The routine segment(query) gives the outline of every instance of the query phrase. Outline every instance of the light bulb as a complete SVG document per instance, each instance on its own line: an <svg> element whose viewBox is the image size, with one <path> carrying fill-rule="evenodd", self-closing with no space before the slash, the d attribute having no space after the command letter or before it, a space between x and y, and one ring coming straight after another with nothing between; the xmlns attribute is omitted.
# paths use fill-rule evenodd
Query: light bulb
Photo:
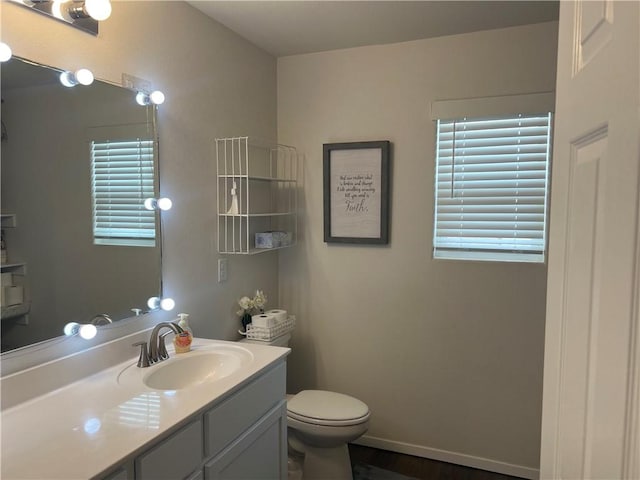
<svg viewBox="0 0 640 480"><path fill-rule="evenodd" d="M85 85L89 85L94 82L94 77L91 71L83 68L78 70L74 73L69 71L62 72L60 75L60 82L66 87L71 87L75 86L79 84Z"/></svg>
<svg viewBox="0 0 640 480"><path fill-rule="evenodd" d="M64 326L63 331L66 336L72 336L78 333L82 339L91 339L95 337L97 332L97 327L92 324L80 324L76 322L69 322Z"/></svg>
<svg viewBox="0 0 640 480"><path fill-rule="evenodd" d="M175 301L171 298L165 298L161 300L160 305L161 309L166 311L170 311L174 309L175 305Z"/></svg>
<svg viewBox="0 0 640 480"><path fill-rule="evenodd" d="M153 104L158 105L162 104L165 100L165 96L161 91L157 90L152 92L149 96L150 100Z"/></svg>
<svg viewBox="0 0 640 480"><path fill-rule="evenodd" d="M64 0L54 0L51 5L51 13L54 17L59 19L61 20L65 20L65 18L62 12L62 4Z"/></svg>
<svg viewBox="0 0 640 480"><path fill-rule="evenodd" d="M80 326L79 330L79 334L81 338L87 340L91 339L95 337L97 332L97 328L95 325L91 324L85 324Z"/></svg>
<svg viewBox="0 0 640 480"><path fill-rule="evenodd" d="M0 42L0 62L5 62L9 60L12 56L12 51L10 47L5 43L4 42Z"/></svg>
<svg viewBox="0 0 640 480"><path fill-rule="evenodd" d="M155 210L157 202L156 201L154 198L147 198L146 200L145 198L144 205L145 209L150 210Z"/></svg>
<svg viewBox="0 0 640 480"><path fill-rule="evenodd" d="M164 94L161 91L157 90L149 94L141 91L136 94L136 102L140 105L144 106L152 104L158 105L162 104L165 100Z"/></svg>
<svg viewBox="0 0 640 480"><path fill-rule="evenodd" d="M78 83L82 84L83 85L88 85L92 84L94 80L94 76L90 70L83 68L84 69L80 69L75 72L75 77Z"/></svg>
<svg viewBox="0 0 640 480"><path fill-rule="evenodd" d="M106 20L111 15L112 9L111 4L109 0L85 0L85 9L88 14L94 19L98 21Z"/></svg>
<svg viewBox="0 0 640 480"><path fill-rule="evenodd" d="M146 210L154 210L159 209L164 211L168 210L172 208L172 201L166 197L157 199L153 198L148 198L144 200L143 204Z"/></svg>
<svg viewBox="0 0 640 480"><path fill-rule="evenodd" d="M156 203L158 208L161 210L165 211L171 209L172 205L172 201L168 198L166 197L162 197L164 198L159 198Z"/></svg>
<svg viewBox="0 0 640 480"><path fill-rule="evenodd" d="M66 336L70 336L74 335L79 332L78 331L80 326L77 322L69 322L64 326L63 331Z"/></svg>
<svg viewBox="0 0 640 480"><path fill-rule="evenodd" d="M72 72L70 72L66 71L61 73L59 78L63 86L68 87L72 87L76 85L77 83L74 76Z"/></svg>
<svg viewBox="0 0 640 480"><path fill-rule="evenodd" d="M150 102L149 97L146 93L142 92L138 92L136 95L136 101L139 105L144 106L148 105Z"/></svg>
<svg viewBox="0 0 640 480"><path fill-rule="evenodd" d="M160 300L159 297L150 297L147 302L147 306L151 309L153 310L158 308L160 304Z"/></svg>

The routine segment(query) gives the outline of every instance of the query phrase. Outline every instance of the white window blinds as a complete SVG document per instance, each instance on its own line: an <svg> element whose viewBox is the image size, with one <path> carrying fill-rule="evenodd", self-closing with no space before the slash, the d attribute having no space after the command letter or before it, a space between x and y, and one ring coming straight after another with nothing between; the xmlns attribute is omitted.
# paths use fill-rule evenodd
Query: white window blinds
<svg viewBox="0 0 640 480"><path fill-rule="evenodd" d="M126 141L91 141L91 158L93 213L93 224L94 244L142 246L155 246L155 235L156 219L155 212L145 209L143 200L154 197L154 141L140 138Z"/></svg>
<svg viewBox="0 0 640 480"><path fill-rule="evenodd" d="M469 259L543 262L546 240L546 223L551 124L551 113L540 115L515 115L487 118L465 118L457 120L437 120L436 184L434 258L465 258Z"/></svg>

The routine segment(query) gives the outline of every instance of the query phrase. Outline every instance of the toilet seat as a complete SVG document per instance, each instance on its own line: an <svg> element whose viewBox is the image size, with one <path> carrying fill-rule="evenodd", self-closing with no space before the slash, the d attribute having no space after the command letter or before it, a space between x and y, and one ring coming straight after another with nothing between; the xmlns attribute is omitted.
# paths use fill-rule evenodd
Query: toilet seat
<svg viewBox="0 0 640 480"><path fill-rule="evenodd" d="M287 413L288 417L307 424L326 426L344 426L357 425L368 421L370 413L366 404L355 398L340 393L318 390L305 390L290 398L287 403Z"/></svg>

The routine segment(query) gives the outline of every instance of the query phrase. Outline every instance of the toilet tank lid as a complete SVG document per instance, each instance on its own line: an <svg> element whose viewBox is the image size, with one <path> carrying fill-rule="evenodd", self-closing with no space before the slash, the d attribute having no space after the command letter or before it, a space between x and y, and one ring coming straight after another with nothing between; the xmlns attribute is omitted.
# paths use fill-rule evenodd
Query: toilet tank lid
<svg viewBox="0 0 640 480"><path fill-rule="evenodd" d="M368 415L369 411L368 406L363 402L353 397L347 395L334 392L318 390L304 390L287 401L287 410L292 413L306 417L322 420L344 420L357 419Z"/></svg>

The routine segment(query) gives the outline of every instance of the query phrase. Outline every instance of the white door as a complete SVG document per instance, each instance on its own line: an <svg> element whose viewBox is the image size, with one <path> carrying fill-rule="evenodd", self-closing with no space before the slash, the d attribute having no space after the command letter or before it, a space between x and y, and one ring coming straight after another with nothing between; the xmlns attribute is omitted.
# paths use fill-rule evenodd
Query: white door
<svg viewBox="0 0 640 480"><path fill-rule="evenodd" d="M580 2L560 1L560 12L556 118L552 175L550 232L541 459L541 479L640 479L640 325L639 316L640 286L639 194L640 156L640 3L636 1L590 1Z"/></svg>

